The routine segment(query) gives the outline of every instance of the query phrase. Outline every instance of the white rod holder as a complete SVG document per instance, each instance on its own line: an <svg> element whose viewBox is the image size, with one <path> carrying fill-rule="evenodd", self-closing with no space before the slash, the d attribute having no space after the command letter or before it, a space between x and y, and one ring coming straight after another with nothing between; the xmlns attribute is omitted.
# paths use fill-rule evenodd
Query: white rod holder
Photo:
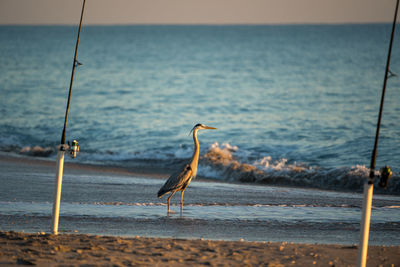
<svg viewBox="0 0 400 267"><path fill-rule="evenodd" d="M62 184L63 173L64 161L65 152L61 146L57 154L57 158L55 186L54 193L52 223L52 233L56 235L58 234L59 215L60 207L61 194Z"/></svg>
<svg viewBox="0 0 400 267"><path fill-rule="evenodd" d="M368 244L370 225L371 212L373 192L373 188L374 184L367 181L364 186L363 208L362 213L361 224L360 239L360 243L358 251L358 262L357 267L366 267L367 258Z"/></svg>

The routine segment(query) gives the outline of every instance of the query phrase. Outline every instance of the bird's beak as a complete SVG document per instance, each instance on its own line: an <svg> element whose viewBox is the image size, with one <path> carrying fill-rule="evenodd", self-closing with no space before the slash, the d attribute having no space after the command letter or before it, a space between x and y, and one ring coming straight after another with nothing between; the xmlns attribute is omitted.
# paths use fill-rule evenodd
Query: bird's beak
<svg viewBox="0 0 400 267"><path fill-rule="evenodd" d="M215 130L218 128L203 125L202 128L199 129L211 129ZM190 131L189 135L193 132L196 127L195 127Z"/></svg>

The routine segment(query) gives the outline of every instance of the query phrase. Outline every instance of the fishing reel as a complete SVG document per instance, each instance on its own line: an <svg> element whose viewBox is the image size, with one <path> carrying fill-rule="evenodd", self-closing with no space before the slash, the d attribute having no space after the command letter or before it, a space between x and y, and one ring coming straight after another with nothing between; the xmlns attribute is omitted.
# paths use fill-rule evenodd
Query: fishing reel
<svg viewBox="0 0 400 267"><path fill-rule="evenodd" d="M70 157L74 159L75 157L76 159L77 154L79 151L80 147L78 143L78 141L74 140L73 139L72 144L72 146L68 140L68 148L69 146L68 150Z"/></svg>
<svg viewBox="0 0 400 267"><path fill-rule="evenodd" d="M392 176L392 172L389 166L385 166L381 168L380 172L381 174L380 179L379 186L386 189L388 184L388 182L391 176Z"/></svg>
<svg viewBox="0 0 400 267"><path fill-rule="evenodd" d="M70 156L71 158L75 159L80 149L80 147L78 143L78 141L74 140L73 139L72 144L68 141L68 144L64 144L60 146L60 151L62 151L67 152Z"/></svg>

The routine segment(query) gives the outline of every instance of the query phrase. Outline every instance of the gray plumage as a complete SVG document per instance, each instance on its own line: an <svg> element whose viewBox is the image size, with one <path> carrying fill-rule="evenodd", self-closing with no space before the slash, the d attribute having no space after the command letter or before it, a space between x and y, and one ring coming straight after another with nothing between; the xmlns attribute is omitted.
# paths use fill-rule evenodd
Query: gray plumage
<svg viewBox="0 0 400 267"><path fill-rule="evenodd" d="M174 191L178 191L187 187L190 182L193 173L191 168L189 164L186 164L183 171L177 171L172 174L160 190L159 189L158 196L159 198L168 193Z"/></svg>
<svg viewBox="0 0 400 267"><path fill-rule="evenodd" d="M167 200L168 206L168 214L170 211L170 199L177 191L181 191L181 214L182 216L183 204L183 195L185 190L189 184L192 179L196 176L199 156L199 149L200 151L199 143L197 137L197 131L204 129L216 129L216 128L203 125L204 124L196 124L192 130L193 134L194 146L195 144L193 155L191 161L183 167L183 170L181 169L171 175L165 183L158 192L158 197L160 198L166 194L171 193Z"/></svg>

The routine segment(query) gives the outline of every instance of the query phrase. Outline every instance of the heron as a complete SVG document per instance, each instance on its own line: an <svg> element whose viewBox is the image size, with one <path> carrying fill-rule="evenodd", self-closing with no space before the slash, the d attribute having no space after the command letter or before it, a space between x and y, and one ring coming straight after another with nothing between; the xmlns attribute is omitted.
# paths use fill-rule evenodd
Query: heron
<svg viewBox="0 0 400 267"><path fill-rule="evenodd" d="M194 149L193 155L189 163L184 166L182 171L181 169L171 175L165 183L158 192L158 197L160 198L166 194L170 193L170 194L167 200L168 208L168 215L170 212L170 199L176 192L181 191L181 197L180 206L181 216L183 209L183 198L184 192L187 187L192 179L196 177L199 157L200 146L197 138L197 134L198 130L211 129L218 129L213 127L212 127L201 124L196 124L190 132L189 136L193 131Z"/></svg>

